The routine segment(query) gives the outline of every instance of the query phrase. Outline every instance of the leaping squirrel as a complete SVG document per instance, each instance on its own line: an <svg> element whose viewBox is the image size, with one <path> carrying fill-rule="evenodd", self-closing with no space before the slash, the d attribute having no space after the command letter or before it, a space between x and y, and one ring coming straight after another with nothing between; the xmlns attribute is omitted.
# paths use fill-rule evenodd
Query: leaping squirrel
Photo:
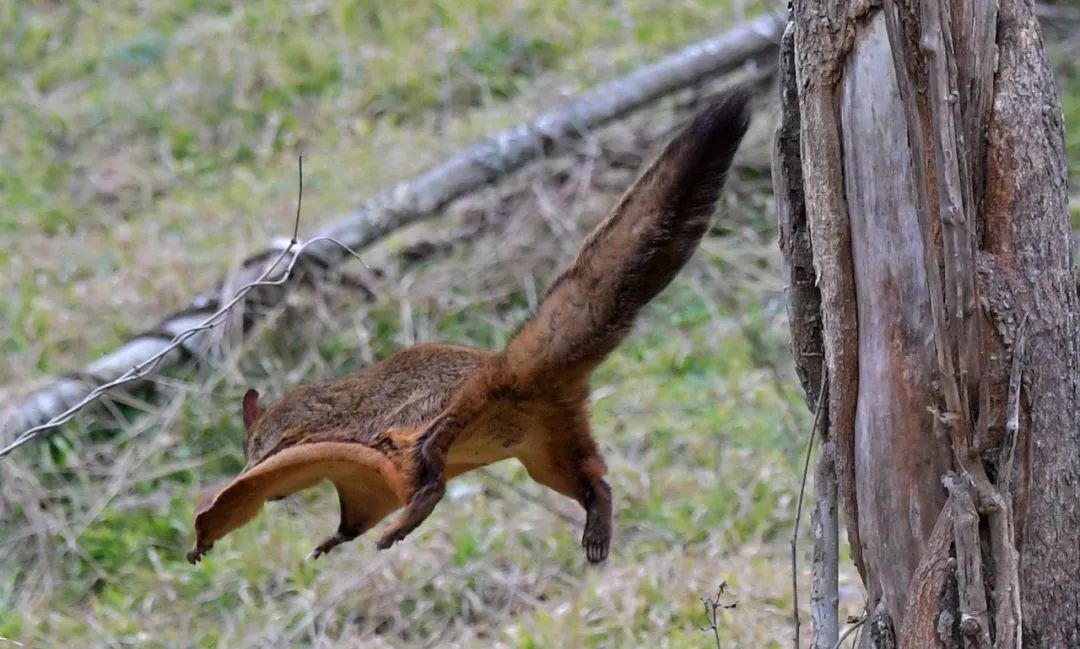
<svg viewBox="0 0 1080 649"><path fill-rule="evenodd" d="M590 375L627 333L640 309L665 288L694 252L707 229L727 171L749 123L747 92L736 89L719 98L695 117L630 188L609 215L589 234L576 258L555 278L535 315L524 324L501 353L448 344L423 344L399 351L376 364L336 380L297 387L265 410L257 405L258 393L250 389L243 399L245 467L239 476L199 503L195 518L196 542L186 557L194 564L222 537L255 517L265 501L279 499L326 479L336 485L342 516L337 531L313 549L315 558L364 533L400 507L405 509L377 542L380 549L388 548L423 523L444 494L446 482L468 471L512 457L519 460L533 480L579 502L587 513L582 545L590 563L607 558L612 532L612 499L604 462L590 431L588 396Z"/></svg>

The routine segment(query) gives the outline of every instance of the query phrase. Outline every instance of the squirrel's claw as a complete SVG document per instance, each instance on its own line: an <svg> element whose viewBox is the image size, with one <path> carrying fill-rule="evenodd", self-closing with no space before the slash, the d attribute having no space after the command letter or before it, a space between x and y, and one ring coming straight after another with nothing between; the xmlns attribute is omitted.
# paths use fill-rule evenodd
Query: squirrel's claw
<svg viewBox="0 0 1080 649"><path fill-rule="evenodd" d="M608 545L606 541L585 540L582 545L585 551L587 560L591 563L595 564L605 561L608 555Z"/></svg>
<svg viewBox="0 0 1080 649"><path fill-rule="evenodd" d="M348 524L343 522L336 533L327 538L323 541L308 555L308 559L314 560L328 553L337 546L351 541L363 534L366 528L363 524L358 523Z"/></svg>
<svg viewBox="0 0 1080 649"><path fill-rule="evenodd" d="M610 512L606 513L590 510L588 514L581 544L585 552L587 560L594 564L601 563L607 559L612 535L610 517Z"/></svg>

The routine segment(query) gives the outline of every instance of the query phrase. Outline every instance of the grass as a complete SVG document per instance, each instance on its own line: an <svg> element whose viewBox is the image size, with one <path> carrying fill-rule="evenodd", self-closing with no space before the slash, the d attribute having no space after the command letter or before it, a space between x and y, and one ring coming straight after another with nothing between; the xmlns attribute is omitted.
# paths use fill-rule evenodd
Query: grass
<svg viewBox="0 0 1080 649"><path fill-rule="evenodd" d="M560 101L563 96L726 24L756 4L726 0L695 0L672 7L656 0L629 0L612 5L534 0L412 3L335 1L298 3L158 2L11 4L0 10L0 143L0 232L19 238L20 246L0 249L0 261L8 270L0 286L6 362L0 365L0 382L64 371L105 350L191 296L193 286L209 285L257 243L285 231L291 209L296 154L306 153L309 175L308 228L339 214L394 181L411 176L472 141ZM541 88L529 81L545 73L551 85Z"/></svg>
<svg viewBox="0 0 1080 649"><path fill-rule="evenodd" d="M274 508L224 542L196 569L182 562L194 499L239 464L237 417L202 410L207 393L196 388L177 405L172 440L120 443L120 451L141 455L123 475L124 492L108 500L85 528L70 531L71 548L63 548L63 533L52 537L63 563L51 569L61 584L48 592L49 607L26 599L35 577L10 566L23 591L1 619L0 635L60 645L78 638L98 644L135 643L144 646L182 646L194 636L207 645L317 644L328 638L344 643L379 632L387 646L446 641L514 646L632 646L665 636L670 646L701 646L699 598L727 579L744 609L731 615L723 637L757 647L779 642L786 631L788 581L780 569L791 518L799 445L783 420L790 415L805 424L798 396L753 366L745 337L727 326L735 314L713 317L705 307L713 298L692 282L683 282L657 305L642 333L596 376L595 424L605 447L618 500L619 534L610 564L599 570L586 567L577 543L582 517L575 505L528 482L521 467L505 466L455 482L451 497L427 526L392 552L378 554L366 537L317 564L302 559L319 535L335 526L335 500L325 488ZM55 487L71 499L79 492L90 502L66 503L71 512L93 511L104 487L87 480L76 490L62 486L72 478L57 476ZM445 338L461 340L461 318L419 313ZM392 302L355 317L357 322L395 318ZM779 364L787 352L781 335L770 337L765 353ZM69 467L90 449L76 440L76 448L55 450ZM183 469L186 455L211 457L222 448L225 456ZM466 339L478 342L507 335L502 325ZM673 312L702 314L667 327ZM748 314L777 323L776 312ZM141 444L156 446L157 456L137 450ZM483 320L483 307L468 314ZM224 390L239 395L240 384Z"/></svg>
<svg viewBox="0 0 1080 649"><path fill-rule="evenodd" d="M4 462L0 482L0 635L36 647L340 646L703 647L713 642L700 601L725 580L738 607L718 613L722 646L777 647L790 643L788 547L807 412L791 370L766 179L760 171L770 127L760 120L725 199L728 219L594 379L594 420L615 491L617 531L611 559L600 569L587 566L578 545L583 516L576 505L531 483L520 467L508 462L453 482L447 500L417 533L388 553L376 552L368 535L315 563L303 558L336 524L336 498L325 486L267 508L256 521L227 538L196 568L184 562L194 504L242 465L240 396L252 385L272 399L297 382L336 375L414 342L438 339L498 348L535 305L535 295L633 175L611 160L649 154L678 117L681 97L451 207L445 221L396 236L364 256L387 272L372 304L339 287L299 295L247 344L208 372L164 377L166 401L153 406L127 396ZM312 229L387 185L428 167L467 143L559 102L562 96L727 25L759 5L721 0L578 3L531 0L413 3L323 1L252 3L131 1L102 7L85 3L7 3L0 13L0 232L5 273L0 282L0 382L11 397L42 377L78 366L185 301L270 237L288 232L293 208L295 155L306 154L305 229ZM1073 187L1080 176L1080 72L1067 42L1052 52L1065 106ZM481 235L418 264L401 264L394 253L412 240L442 237L477 218L490 224ZM862 594L849 568L841 584L846 613L858 613Z"/></svg>

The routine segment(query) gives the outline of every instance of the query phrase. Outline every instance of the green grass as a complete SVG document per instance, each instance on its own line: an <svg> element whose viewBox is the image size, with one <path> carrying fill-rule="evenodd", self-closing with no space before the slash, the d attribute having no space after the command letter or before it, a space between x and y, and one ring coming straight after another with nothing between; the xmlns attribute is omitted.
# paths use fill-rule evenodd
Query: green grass
<svg viewBox="0 0 1080 649"><path fill-rule="evenodd" d="M727 194L729 219L594 378L594 422L616 496L616 535L611 558L601 569L586 565L578 544L583 517L577 505L536 485L511 461L457 480L431 520L393 551L378 553L368 535L315 563L303 558L337 524L336 497L326 485L267 508L254 522L229 536L196 568L184 562L195 502L242 466L240 397L252 385L272 399L297 382L338 375L417 340L445 340L498 348L531 310L530 299L618 194L581 185L549 186L550 167L540 167L515 180L530 198L505 228L413 269L390 264L377 301L369 305L341 291L301 296L239 351L209 372L172 374L160 406L124 401L90 414L3 464L0 484L0 635L37 647L342 646L711 647L700 600L726 579L738 608L720 612L723 646L780 647L790 643L788 544L808 415L791 368L764 178L748 169ZM36 379L78 366L187 300L292 222L296 154L306 154L306 232L390 184L436 163L465 144L560 102L563 96L727 25L761 3L717 0L574 3L565 0L261 3L131 1L119 3L6 3L0 13L0 233L12 245L0 247L0 380L14 396ZM1080 177L1080 58L1054 56L1065 112L1073 192ZM600 135L602 143L643 154L635 139L671 107ZM859 593L850 570L844 573L846 613L858 613ZM589 165L555 159L549 165L576 173ZM489 209L497 191L458 210ZM400 240L367 255L385 260Z"/></svg>
<svg viewBox="0 0 1080 649"><path fill-rule="evenodd" d="M1073 37L1068 40L1061 50L1051 52L1051 60L1054 66L1055 76L1060 93L1066 133L1066 146L1071 196L1070 205L1071 217L1073 228L1080 230L1080 62L1077 57L1080 56L1080 40Z"/></svg>
<svg viewBox="0 0 1080 649"><path fill-rule="evenodd" d="M281 1L237 4L216 2L8 3L0 11L0 234L18 237L23 246L0 249L0 262L8 271L0 282L0 322L4 348L20 357L0 366L0 381L67 370L151 322L163 309L183 303L195 286L208 285L255 244L288 230L297 154L306 153L309 176L306 229L335 216L392 182L411 176L471 141L559 101L561 96L728 24L736 14L729 0L697 0L672 6L657 0L629 0L613 5L539 0L454 0L432 3L336 0L308 5ZM552 86L542 90L529 81L546 74ZM739 13L757 5L739 0Z"/></svg>

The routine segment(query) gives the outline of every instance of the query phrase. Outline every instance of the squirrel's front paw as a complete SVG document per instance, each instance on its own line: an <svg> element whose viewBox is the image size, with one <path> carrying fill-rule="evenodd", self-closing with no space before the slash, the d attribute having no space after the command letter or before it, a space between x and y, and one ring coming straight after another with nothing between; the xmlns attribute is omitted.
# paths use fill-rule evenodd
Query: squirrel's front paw
<svg viewBox="0 0 1080 649"><path fill-rule="evenodd" d="M194 565L200 562L201 558L213 547L212 543L204 546L196 542L195 546L186 554L187 561Z"/></svg>

